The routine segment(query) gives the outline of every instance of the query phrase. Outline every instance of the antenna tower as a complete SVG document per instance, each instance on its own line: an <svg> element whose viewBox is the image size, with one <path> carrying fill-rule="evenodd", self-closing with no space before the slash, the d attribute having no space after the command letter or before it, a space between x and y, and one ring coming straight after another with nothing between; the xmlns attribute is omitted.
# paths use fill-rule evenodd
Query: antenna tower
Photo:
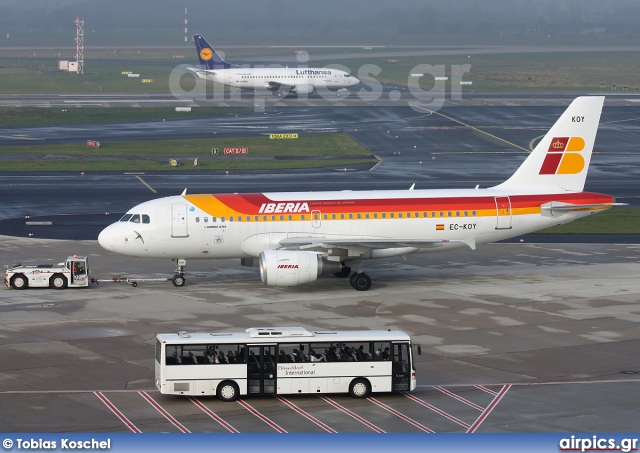
<svg viewBox="0 0 640 453"><path fill-rule="evenodd" d="M78 15L75 22L76 26L76 52L77 70L77 74L84 74L84 16L81 20Z"/></svg>

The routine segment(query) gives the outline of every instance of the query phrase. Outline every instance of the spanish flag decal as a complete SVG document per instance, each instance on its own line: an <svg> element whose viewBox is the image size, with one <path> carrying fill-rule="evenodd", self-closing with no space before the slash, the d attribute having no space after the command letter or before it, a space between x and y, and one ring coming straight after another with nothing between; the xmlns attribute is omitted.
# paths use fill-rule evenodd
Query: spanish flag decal
<svg viewBox="0 0 640 453"><path fill-rule="evenodd" d="M436 226L436 230L444 230L444 224L437 224Z"/></svg>

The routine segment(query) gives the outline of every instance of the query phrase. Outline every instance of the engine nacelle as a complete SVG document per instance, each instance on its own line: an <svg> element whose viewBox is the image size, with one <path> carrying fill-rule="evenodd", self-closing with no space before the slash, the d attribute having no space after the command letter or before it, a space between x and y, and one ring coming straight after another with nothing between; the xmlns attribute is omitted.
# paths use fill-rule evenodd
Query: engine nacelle
<svg viewBox="0 0 640 453"><path fill-rule="evenodd" d="M305 95L313 93L315 89L314 85L310 84L298 84L300 85L295 85L294 90L295 88L295 93L298 95Z"/></svg>
<svg viewBox="0 0 640 453"><path fill-rule="evenodd" d="M278 250L268 250L260 253L260 271L262 283L269 286L291 286L314 281L320 276L326 274L340 272L342 268L342 264L338 262L329 262L322 260L321 256L313 252Z"/></svg>

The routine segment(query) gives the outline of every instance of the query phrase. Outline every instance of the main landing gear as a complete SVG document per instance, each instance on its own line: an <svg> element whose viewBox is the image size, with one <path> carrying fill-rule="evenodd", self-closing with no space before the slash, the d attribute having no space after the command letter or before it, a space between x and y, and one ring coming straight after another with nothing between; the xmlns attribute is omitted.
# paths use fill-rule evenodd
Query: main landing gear
<svg viewBox="0 0 640 453"><path fill-rule="evenodd" d="M172 261L177 261L177 266L174 275L171 280L175 287L180 287L184 286L186 280L185 279L184 274L186 266L186 259L178 259Z"/></svg>
<svg viewBox="0 0 640 453"><path fill-rule="evenodd" d="M366 291L370 289L371 285L371 278L366 274L362 272L356 272L351 275L350 280L351 286L355 289L359 291Z"/></svg>
<svg viewBox="0 0 640 453"><path fill-rule="evenodd" d="M352 275L351 272L352 268L348 266L343 262L343 266L341 271L333 274L339 278L345 278L350 276L350 283L353 288L359 291L367 291L371 286L371 279L368 275L363 272L361 263L362 262L358 261L354 263L352 262L348 263L351 264L357 269Z"/></svg>

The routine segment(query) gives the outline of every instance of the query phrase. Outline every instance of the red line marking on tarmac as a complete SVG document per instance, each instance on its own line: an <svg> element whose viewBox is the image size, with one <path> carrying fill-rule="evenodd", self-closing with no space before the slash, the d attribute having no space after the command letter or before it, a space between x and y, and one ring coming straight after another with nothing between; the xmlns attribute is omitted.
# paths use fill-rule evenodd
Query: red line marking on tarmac
<svg viewBox="0 0 640 453"><path fill-rule="evenodd" d="M478 388L478 389L490 394L495 395L493 396L497 395L498 392L496 392L492 390L481 385L475 385L474 387Z"/></svg>
<svg viewBox="0 0 640 453"><path fill-rule="evenodd" d="M480 411L486 410L482 407L464 398L459 396L440 386L434 386L434 388L445 394L474 408Z"/></svg>
<svg viewBox="0 0 640 453"><path fill-rule="evenodd" d="M330 433L338 433L327 425L317 419L310 414L303 410L293 403L280 396L276 396L277 400L278 399L295 411L326 431Z"/></svg>
<svg viewBox="0 0 640 453"><path fill-rule="evenodd" d="M95 391L94 393L112 412L115 415L134 433L141 433L141 431L121 412L99 391Z"/></svg>
<svg viewBox="0 0 640 453"><path fill-rule="evenodd" d="M204 405L204 404L197 400L192 397L188 397L192 402L204 412L221 425L225 428L232 433L240 433L232 426L221 418L211 410Z"/></svg>
<svg viewBox="0 0 640 453"><path fill-rule="evenodd" d="M385 431L373 424L364 419L356 414L327 397L323 396L319 397L329 404L355 419L378 433L385 433Z"/></svg>
<svg viewBox="0 0 640 453"><path fill-rule="evenodd" d="M140 391L139 394L150 404L171 423L183 433L190 433L190 431L181 424L172 416L164 409L144 391Z"/></svg>
<svg viewBox="0 0 640 453"><path fill-rule="evenodd" d="M257 417L264 421L266 423L280 433L286 433L288 432L271 420L259 412L250 405L242 400L238 400L237 402Z"/></svg>
<svg viewBox="0 0 640 453"><path fill-rule="evenodd" d="M441 415L462 426L466 428L470 428L470 425L449 414L426 402L406 392L400 392L405 396L414 401Z"/></svg>
<svg viewBox="0 0 640 453"><path fill-rule="evenodd" d="M382 408L404 420L410 423L425 432L430 433L434 433L434 431L416 421L385 404L379 401L372 397L367 398L367 399Z"/></svg>
<svg viewBox="0 0 640 453"><path fill-rule="evenodd" d="M467 433L473 433L488 416L491 412L505 395L512 385L507 384L506 383L500 391L492 401L478 418L467 431Z"/></svg>

